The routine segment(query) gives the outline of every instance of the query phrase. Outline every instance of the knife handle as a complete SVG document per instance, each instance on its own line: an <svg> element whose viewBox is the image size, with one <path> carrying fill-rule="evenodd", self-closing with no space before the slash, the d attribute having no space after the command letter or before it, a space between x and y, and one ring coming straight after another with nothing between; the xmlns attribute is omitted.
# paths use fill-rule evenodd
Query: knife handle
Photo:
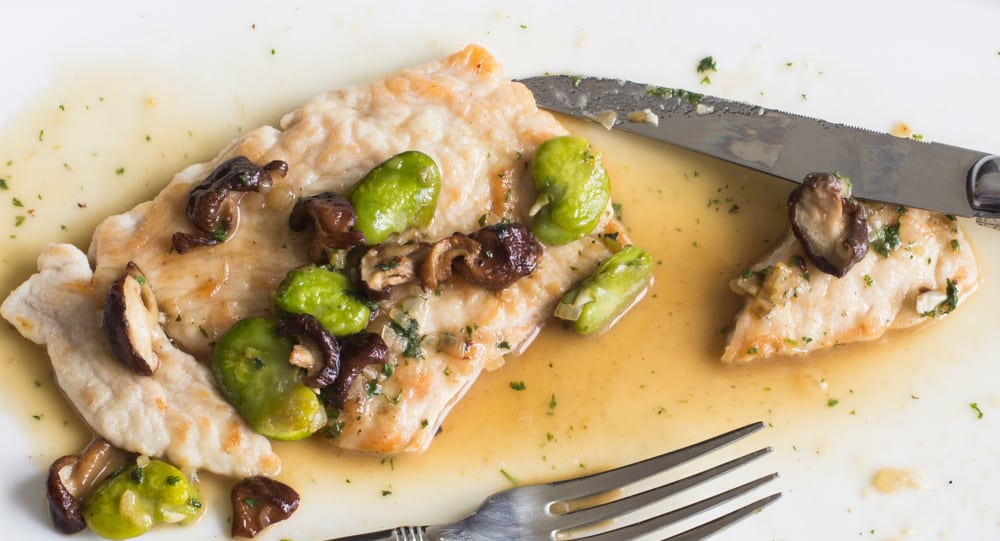
<svg viewBox="0 0 1000 541"><path fill-rule="evenodd" d="M967 186L967 193L971 207L975 210L975 215L980 224L1000 229L1000 155L988 155L977 161L969 171Z"/></svg>

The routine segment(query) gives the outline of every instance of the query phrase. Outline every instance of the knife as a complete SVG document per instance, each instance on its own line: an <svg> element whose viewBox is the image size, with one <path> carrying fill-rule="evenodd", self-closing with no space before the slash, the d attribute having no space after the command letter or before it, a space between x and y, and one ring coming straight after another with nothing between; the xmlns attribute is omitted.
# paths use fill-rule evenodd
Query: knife
<svg viewBox="0 0 1000 541"><path fill-rule="evenodd" d="M518 79L533 92L539 108L599 122L606 127L645 136L799 183L810 172L837 172L851 180L855 197L921 208L975 219L981 225L1000 229L1000 156L939 143L914 140L682 90L616 79L562 75L550 75Z"/></svg>

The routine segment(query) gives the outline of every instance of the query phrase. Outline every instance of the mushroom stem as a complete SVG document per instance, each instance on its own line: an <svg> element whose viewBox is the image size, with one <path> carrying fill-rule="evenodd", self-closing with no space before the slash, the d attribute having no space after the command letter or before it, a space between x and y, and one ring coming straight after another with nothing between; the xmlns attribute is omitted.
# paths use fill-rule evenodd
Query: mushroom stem
<svg viewBox="0 0 1000 541"><path fill-rule="evenodd" d="M69 455L58 458L50 467L47 478L46 491L49 514L55 528L61 533L68 534L79 532L86 528L82 510L82 502L101 479L110 471L125 463L125 455L103 439L95 436L78 455Z"/></svg>

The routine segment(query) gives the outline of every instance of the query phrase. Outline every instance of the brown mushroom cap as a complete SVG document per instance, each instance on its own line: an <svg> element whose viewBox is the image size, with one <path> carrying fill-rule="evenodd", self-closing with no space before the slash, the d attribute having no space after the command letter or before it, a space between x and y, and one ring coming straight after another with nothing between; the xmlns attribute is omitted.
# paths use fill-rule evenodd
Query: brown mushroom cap
<svg viewBox="0 0 1000 541"><path fill-rule="evenodd" d="M340 348L336 339L320 322L317 318L309 314L299 313L284 314L278 324L277 329L282 335L308 338L317 348L320 354L322 362L317 370L311 372L302 380L306 386L317 389L325 387L334 383L340 371Z"/></svg>
<svg viewBox="0 0 1000 541"><path fill-rule="evenodd" d="M55 528L61 533L70 534L81 531L87 527L82 512L82 502L105 473L124 459L107 441L95 437L79 455L68 455L59 458L50 466L46 481L46 496L49 514Z"/></svg>
<svg viewBox="0 0 1000 541"><path fill-rule="evenodd" d="M789 216L793 232L803 246L810 261L821 271L841 278L859 261L866 255L868 248L868 232L867 215L864 205L852 198L849 181L830 173L811 173L804 178L803 184L791 193L788 200Z"/></svg>
<svg viewBox="0 0 1000 541"><path fill-rule="evenodd" d="M153 348L152 341L153 330L159 323L159 309L152 288L135 262L129 262L124 273L110 285L107 296L103 316L103 329L117 358L135 373L146 376L152 375L159 366L159 359Z"/></svg>
<svg viewBox="0 0 1000 541"><path fill-rule="evenodd" d="M527 225L519 223L507 223L485 227L471 234L470 238L481 245L481 249L472 257L467 257L455 261L454 268L455 272L467 280L483 288L494 290L504 289L515 281L533 272L543 253L542 245L535 239Z"/></svg>
<svg viewBox="0 0 1000 541"><path fill-rule="evenodd" d="M321 390L321 396L326 400L341 409L345 406L350 386L366 366L374 364L384 365L389 359L389 350L383 339L377 333L363 332L343 338L340 343L340 372L335 382Z"/></svg>
<svg viewBox="0 0 1000 541"><path fill-rule="evenodd" d="M365 243L365 238L362 232L354 228L357 214L349 200L341 195L331 192L325 192L296 201L289 218L289 225L293 231L302 231L312 224L316 233L309 249L310 258L316 263L328 263L330 250L348 249Z"/></svg>
<svg viewBox="0 0 1000 541"><path fill-rule="evenodd" d="M300 500L298 493L290 487L276 480L260 476L253 476L245 479L236 484L231 491L231 500L233 511L231 533L233 537L253 538L269 525L288 519L297 510Z"/></svg>
<svg viewBox="0 0 1000 541"><path fill-rule="evenodd" d="M277 171L283 176L287 174L288 166L286 162L279 160L274 160L261 167L257 166L244 156L237 156L222 163L197 186L191 190L186 207L186 214L191 224L197 229L198 233L194 235L182 232L175 233L172 239L174 249L181 254L194 247L214 245L223 242L232 232L238 222L238 206L228 198L231 192L257 192L268 189L272 182L271 172Z"/></svg>

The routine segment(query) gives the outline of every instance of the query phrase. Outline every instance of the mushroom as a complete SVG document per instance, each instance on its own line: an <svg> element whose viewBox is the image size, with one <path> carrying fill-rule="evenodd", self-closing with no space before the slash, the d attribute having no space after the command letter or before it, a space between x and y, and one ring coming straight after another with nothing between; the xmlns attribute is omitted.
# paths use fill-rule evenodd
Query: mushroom
<svg viewBox="0 0 1000 541"><path fill-rule="evenodd" d="M474 258L479 258L481 247L480 243L465 235L456 233L437 242L433 245L419 269L420 280L424 288L432 290L437 288L440 282L444 282L451 278L453 271L453 265L460 261L464 262Z"/></svg>
<svg viewBox="0 0 1000 541"><path fill-rule="evenodd" d="M374 364L384 365L388 361L389 349L380 335L368 332L363 332L343 338L340 343L340 372L333 384L322 389L321 396L337 407L343 409L346 403L349 387L366 366Z"/></svg>
<svg viewBox="0 0 1000 541"><path fill-rule="evenodd" d="M533 272L542 255L543 249L541 245L535 238L527 225L518 223L502 223L480 229L470 235L471 239L481 245L481 249L471 257L462 258L455 261L454 270L458 275L475 284L486 289L495 290L504 289L518 279Z"/></svg>
<svg viewBox="0 0 1000 541"><path fill-rule="evenodd" d="M318 350L320 360L303 380L304 385L317 389L332 385L337 377L340 370L340 348L336 339L320 322L317 318L309 314L301 313L291 313L282 316L277 326L278 332L286 336L307 337Z"/></svg>
<svg viewBox="0 0 1000 541"><path fill-rule="evenodd" d="M75 533L87 528L82 513L82 501L111 467L123 462L123 457L105 440L95 437L79 455L69 455L58 458L49 468L46 484L46 496L50 518L58 531L65 534Z"/></svg>
<svg viewBox="0 0 1000 541"><path fill-rule="evenodd" d="M393 286L412 282L416 280L419 262L423 261L431 246L426 243L418 242L404 245L385 244L377 245L366 251L360 260L358 277L361 286L369 296L377 299L386 297Z"/></svg>
<svg viewBox="0 0 1000 541"><path fill-rule="evenodd" d="M279 160L274 160L261 167L257 166L244 156L237 156L222 163L197 186L191 190L186 207L186 214L190 222L199 231L196 235L177 231L172 238L172 243L175 250L182 254L193 247L214 245L224 242L232 232L238 222L239 210L236 202L230 200L230 192L257 192L268 189L272 183L271 172L276 171L283 176L287 174L288 166L286 162Z"/></svg>
<svg viewBox="0 0 1000 541"><path fill-rule="evenodd" d="M851 196L851 186L849 180L830 173L809 173L804 179L803 184L794 190L788 197L789 216L794 234L802 244L809 259L819 270L837 277L843 277L852 266L866 255L868 248L868 229L866 208Z"/></svg>
<svg viewBox="0 0 1000 541"><path fill-rule="evenodd" d="M151 376L159 366L159 359L152 345L153 330L159 323L159 310L153 290L140 269L135 263L130 261L127 265L124 273L110 285L108 292L103 315L103 329L110 342L112 351L123 364L139 375Z"/></svg>
<svg viewBox="0 0 1000 541"><path fill-rule="evenodd" d="M309 249L309 258L318 263L328 263L330 250L347 249L366 243L362 232L354 228L357 218L357 214L349 200L338 194L331 192L324 193L301 199L295 203L288 222L293 231L302 231L312 224L315 230L315 235Z"/></svg>
<svg viewBox="0 0 1000 541"><path fill-rule="evenodd" d="M298 493L290 487L276 480L261 476L254 476L242 480L233 487L230 493L233 512L231 536L249 538L254 537L271 524L288 519L298 508L300 501Z"/></svg>

